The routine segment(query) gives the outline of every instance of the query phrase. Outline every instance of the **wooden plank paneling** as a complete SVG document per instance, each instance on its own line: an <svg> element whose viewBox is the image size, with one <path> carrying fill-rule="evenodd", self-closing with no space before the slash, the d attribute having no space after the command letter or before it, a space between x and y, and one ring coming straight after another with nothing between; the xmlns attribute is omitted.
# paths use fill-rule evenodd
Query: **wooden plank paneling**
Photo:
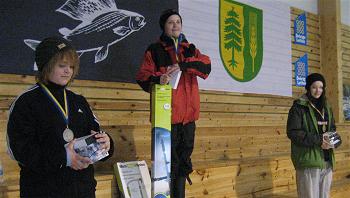
<svg viewBox="0 0 350 198"><path fill-rule="evenodd" d="M281 198L296 197L295 175L294 168L290 160L290 142L286 135L286 123L289 109L295 99L301 96L305 91L303 87L293 86L293 97L286 97L258 94L234 93L214 91L200 91L201 107L200 120L196 122L196 132L195 145L192 158L195 171L191 175L193 186L186 185L187 190L186 197L201 198L244 197L276 197ZM151 143L151 126L149 120L149 94L142 91L138 85L130 83L106 82L82 80L75 80L70 87L70 89L85 96L94 112L99 119L103 129L109 133L114 141L116 151L112 157L105 162L95 164L98 184L96 193L97 197L117 197L116 186L112 171L112 165L118 161L145 160L150 167L151 159L150 151ZM24 75L0 74L0 156L3 163L7 182L5 191L2 186L0 197L18 197L18 179L19 169L15 161L10 160L6 153L6 129L9 106L17 95L21 93L35 82L35 77ZM321 38L319 16L307 12L308 45L304 46L294 44L293 31L293 21L297 15L305 11L291 7L292 63L307 52L309 56L309 73L321 72ZM342 146L336 150L337 166L334 175L334 184L332 188L332 197L340 198L343 193L350 192L350 184L345 182L350 173L350 125L346 123L336 127L344 140ZM350 40L350 28L342 25L342 38L344 81L350 82ZM294 64L290 67L294 72Z"/></svg>

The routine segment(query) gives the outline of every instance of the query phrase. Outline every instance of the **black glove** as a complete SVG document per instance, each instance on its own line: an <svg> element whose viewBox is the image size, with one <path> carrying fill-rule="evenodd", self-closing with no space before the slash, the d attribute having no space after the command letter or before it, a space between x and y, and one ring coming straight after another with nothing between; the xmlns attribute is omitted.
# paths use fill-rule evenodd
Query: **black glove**
<svg viewBox="0 0 350 198"><path fill-rule="evenodd" d="M196 48L194 44L190 44L188 48L185 48L183 54L185 58L187 58L195 56Z"/></svg>

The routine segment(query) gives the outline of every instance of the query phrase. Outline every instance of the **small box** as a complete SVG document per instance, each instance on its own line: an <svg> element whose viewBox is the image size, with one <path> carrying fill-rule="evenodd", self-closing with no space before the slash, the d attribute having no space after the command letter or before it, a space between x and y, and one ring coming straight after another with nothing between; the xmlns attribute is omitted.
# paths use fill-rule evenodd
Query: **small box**
<svg viewBox="0 0 350 198"><path fill-rule="evenodd" d="M97 142L95 137L94 135L96 134L92 134L90 135L84 136L76 139L75 143L73 147L76 153L83 157L87 157L90 158L93 163L94 163L110 155L106 149L102 149L100 143ZM65 146L66 146L69 144L67 143Z"/></svg>
<svg viewBox="0 0 350 198"><path fill-rule="evenodd" d="M330 144L333 149L337 143L340 142L340 136L336 133L338 132L325 132L323 135L324 140L328 142L328 144Z"/></svg>
<svg viewBox="0 0 350 198"><path fill-rule="evenodd" d="M116 176L119 189L122 194L124 198L151 198L151 181L147 165L145 161L133 161L129 162L119 162L114 165L114 171Z"/></svg>

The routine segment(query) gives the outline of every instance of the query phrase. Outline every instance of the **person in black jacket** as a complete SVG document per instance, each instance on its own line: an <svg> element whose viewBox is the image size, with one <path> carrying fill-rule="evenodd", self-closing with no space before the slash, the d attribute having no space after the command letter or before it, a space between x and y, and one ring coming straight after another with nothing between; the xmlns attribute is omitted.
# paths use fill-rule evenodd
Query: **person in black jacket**
<svg viewBox="0 0 350 198"><path fill-rule="evenodd" d="M20 197L27 197L95 197L96 180L94 178L94 169L90 158L80 156L74 151L73 147L77 138L88 135L92 133L103 149L109 152L110 157L113 153L113 140L105 133L100 131L99 123L90 108L85 98L67 89L67 85L73 80L79 69L79 58L77 52L67 40L57 37L51 37L43 40L37 47L35 51L35 60L38 67L37 83L32 87L17 97L11 106L7 130L8 151L12 158L16 160L20 167Z"/></svg>

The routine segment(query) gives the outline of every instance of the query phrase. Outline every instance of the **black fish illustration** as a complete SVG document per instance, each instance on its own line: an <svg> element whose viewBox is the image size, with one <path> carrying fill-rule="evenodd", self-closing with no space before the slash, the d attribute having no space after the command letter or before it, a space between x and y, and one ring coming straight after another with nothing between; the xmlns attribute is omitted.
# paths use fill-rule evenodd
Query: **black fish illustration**
<svg viewBox="0 0 350 198"><path fill-rule="evenodd" d="M65 14L73 19L81 21L81 22L78 26L71 30L65 27L58 29L65 39L70 40L74 45L78 47L77 52L81 55L86 52L93 51L97 51L95 55L95 63L102 61L108 56L109 47L125 38L132 33L141 29L146 24L145 19L143 16L137 13L126 10L118 9L114 0L69 0L55 11ZM29 39L25 39L24 42L34 50L40 41Z"/></svg>

